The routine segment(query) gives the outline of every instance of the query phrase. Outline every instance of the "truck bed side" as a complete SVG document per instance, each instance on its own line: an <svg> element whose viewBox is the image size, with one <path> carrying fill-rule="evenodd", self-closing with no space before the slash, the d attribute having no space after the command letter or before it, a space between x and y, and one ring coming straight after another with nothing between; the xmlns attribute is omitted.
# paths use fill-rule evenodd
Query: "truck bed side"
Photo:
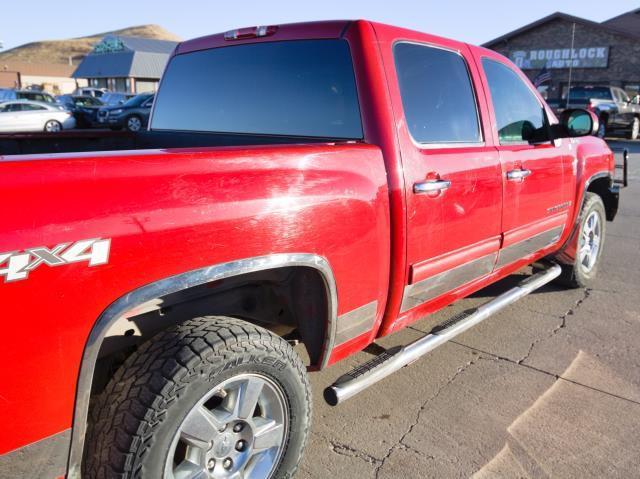
<svg viewBox="0 0 640 479"><path fill-rule="evenodd" d="M362 334L363 328L335 330L336 323L349 326L349 321L364 320L368 337L387 293L389 254L389 217L386 173L379 148L357 144L193 149L115 153L4 157L0 162L0 186L4 211L0 244L0 253L24 254L25 249L45 247L52 257L38 250L47 259L8 283L9 256L0 265L0 297L6 306L4 332L0 341L0 361L6 365L0 374L0 417L4 426L0 447L0 454L72 427L74 399L84 349L95 323L108 306L146 285L190 271L271 254L286 255L306 254L325 259L335 282L340 322L328 310L320 327L328 341L343 342L351 339L350 334ZM107 262L92 266L78 254L76 260L55 266L55 258L81 240L110 240ZM322 351L311 358L317 364L331 360ZM366 316L347 314L368 305Z"/></svg>

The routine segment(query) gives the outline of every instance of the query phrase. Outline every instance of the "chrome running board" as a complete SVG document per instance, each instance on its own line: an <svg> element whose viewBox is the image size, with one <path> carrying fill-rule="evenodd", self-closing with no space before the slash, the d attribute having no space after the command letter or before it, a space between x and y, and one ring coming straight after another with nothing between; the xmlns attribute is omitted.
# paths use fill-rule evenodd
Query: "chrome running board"
<svg viewBox="0 0 640 479"><path fill-rule="evenodd" d="M492 300L474 309L465 311L451 318L434 329L427 335L407 345L392 348L339 378L333 385L325 389L324 396L327 403L334 406L339 404L393 373L417 360L422 356L512 304L555 279L561 274L561 267L556 264L550 266L545 270L533 275L523 281L517 286L503 293Z"/></svg>

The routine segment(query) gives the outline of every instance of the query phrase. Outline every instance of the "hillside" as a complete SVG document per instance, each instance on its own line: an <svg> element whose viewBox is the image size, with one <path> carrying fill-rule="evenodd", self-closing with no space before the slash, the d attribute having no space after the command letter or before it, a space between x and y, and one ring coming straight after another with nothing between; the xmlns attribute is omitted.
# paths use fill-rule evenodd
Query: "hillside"
<svg viewBox="0 0 640 479"><path fill-rule="evenodd" d="M65 40L38 41L22 45L0 53L0 66L3 61L15 61L37 63L67 63L70 56L74 57L74 64L78 64L80 60L78 57L84 56L92 50L93 45L106 35L112 34L116 35L140 37L163 40L179 41L180 38L157 25L141 25L93 35Z"/></svg>

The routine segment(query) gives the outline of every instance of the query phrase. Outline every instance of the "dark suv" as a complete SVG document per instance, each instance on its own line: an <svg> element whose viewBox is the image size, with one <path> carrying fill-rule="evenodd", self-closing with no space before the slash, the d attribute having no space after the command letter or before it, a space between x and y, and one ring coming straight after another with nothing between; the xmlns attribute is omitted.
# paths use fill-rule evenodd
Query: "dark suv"
<svg viewBox="0 0 640 479"><path fill-rule="evenodd" d="M147 126L153 102L154 94L150 93L144 93L136 96L130 99L121 105L101 108L98 113L98 124L116 130L124 128L134 132L139 131Z"/></svg>
<svg viewBox="0 0 640 479"><path fill-rule="evenodd" d="M89 128L97 126L97 114L100 108L104 107L104 103L100 100L91 96L62 95L56 98L58 102L67 110L73 113L77 123L77 128Z"/></svg>

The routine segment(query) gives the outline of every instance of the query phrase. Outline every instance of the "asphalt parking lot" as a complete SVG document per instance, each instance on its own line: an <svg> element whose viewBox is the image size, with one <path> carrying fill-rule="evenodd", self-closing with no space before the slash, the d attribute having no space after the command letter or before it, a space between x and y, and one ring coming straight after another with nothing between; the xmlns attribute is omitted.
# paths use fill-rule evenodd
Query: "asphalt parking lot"
<svg viewBox="0 0 640 479"><path fill-rule="evenodd" d="M617 219L607 225L605 252L597 281L591 289L563 290L553 286L545 287L340 406L332 409L322 401L323 388L356 364L371 358L364 352L325 371L311 376L314 396L314 425L298 478L398 478L501 477L536 478L559 477L640 477L640 143L618 142L612 146L627 146L632 153L629 164L630 186L624 191ZM380 342L383 347L409 342L429 331L434 322L484 301L514 284L512 277Z"/></svg>

